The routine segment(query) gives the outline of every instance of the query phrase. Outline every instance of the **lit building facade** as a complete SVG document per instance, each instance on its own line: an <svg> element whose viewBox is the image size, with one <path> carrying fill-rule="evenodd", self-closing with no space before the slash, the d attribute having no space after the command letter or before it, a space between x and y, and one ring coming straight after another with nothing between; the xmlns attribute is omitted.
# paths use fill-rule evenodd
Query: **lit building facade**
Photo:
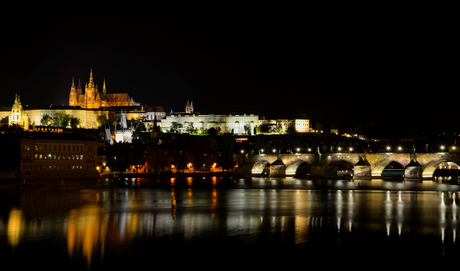
<svg viewBox="0 0 460 271"><path fill-rule="evenodd" d="M34 138L20 139L21 159L20 164L19 177L22 179L47 179L70 178L99 178L99 173L97 170L97 155L98 141L93 141L63 138L54 136L53 138Z"/></svg>
<svg viewBox="0 0 460 271"><path fill-rule="evenodd" d="M252 114L248 115L244 114L231 114L227 115L205 114L195 113L193 107L193 102L187 101L185 112L179 113L171 113L161 120L160 128L166 132L170 130L174 123L179 127L177 131L184 134L192 129L201 130L207 130L211 128L220 129L223 133L246 134L253 135L255 126L258 124L258 116Z"/></svg>
<svg viewBox="0 0 460 271"><path fill-rule="evenodd" d="M10 126L13 125L18 125L24 128L24 130L28 130L29 124L29 116L27 112L23 108L19 98L18 95L16 95L12 108L11 112L8 119L8 123Z"/></svg>

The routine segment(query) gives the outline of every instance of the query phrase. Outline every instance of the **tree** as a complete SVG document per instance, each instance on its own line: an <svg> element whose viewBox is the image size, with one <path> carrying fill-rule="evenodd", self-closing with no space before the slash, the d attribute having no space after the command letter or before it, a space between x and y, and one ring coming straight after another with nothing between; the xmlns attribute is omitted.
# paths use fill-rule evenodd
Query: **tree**
<svg viewBox="0 0 460 271"><path fill-rule="evenodd" d="M180 128L182 128L182 124L176 122L172 122L170 128L170 132L173 132L171 133L178 132L176 131Z"/></svg>
<svg viewBox="0 0 460 271"><path fill-rule="evenodd" d="M191 134L192 134L196 132L196 128L194 128L194 126L193 122L190 122L188 125L188 127L186 127L186 132L190 133Z"/></svg>
<svg viewBox="0 0 460 271"><path fill-rule="evenodd" d="M220 136L219 154L220 152L219 158L219 162L223 170L227 169L228 170L233 168L234 166L233 156L234 154L234 146L233 144L234 140L233 138L230 134L226 133L221 137Z"/></svg>
<svg viewBox="0 0 460 271"><path fill-rule="evenodd" d="M172 161L171 157L169 156L167 151L163 150L156 142L152 141L148 143L146 154L146 160L149 167L155 170L161 170L171 165Z"/></svg>
<svg viewBox="0 0 460 271"><path fill-rule="evenodd" d="M270 125L268 123L264 123L260 125L259 125L256 130L257 130L257 133L269 133L270 131Z"/></svg>
<svg viewBox="0 0 460 271"><path fill-rule="evenodd" d="M54 119L54 125L58 127L66 128L69 124L71 118L70 115L66 114L65 112L59 111L58 111Z"/></svg>
<svg viewBox="0 0 460 271"><path fill-rule="evenodd" d="M53 125L53 120L49 115L45 114L44 114L41 120L41 122L40 120L42 126L49 126Z"/></svg>
<svg viewBox="0 0 460 271"><path fill-rule="evenodd" d="M147 129L143 121L141 120L131 120L132 128L133 126L134 131L139 132L145 132Z"/></svg>
<svg viewBox="0 0 460 271"><path fill-rule="evenodd" d="M130 153L131 143L120 143L114 142L114 145L107 145L106 150L107 165L115 172L119 172L121 173L127 170L131 164L131 158Z"/></svg>
<svg viewBox="0 0 460 271"><path fill-rule="evenodd" d="M104 126L106 125L110 125L110 123L106 116L104 115L99 115L96 119L96 123L98 127Z"/></svg>
<svg viewBox="0 0 460 271"><path fill-rule="evenodd" d="M70 122L70 124L73 129L81 127L80 126L81 122L78 118L74 117L71 117Z"/></svg>

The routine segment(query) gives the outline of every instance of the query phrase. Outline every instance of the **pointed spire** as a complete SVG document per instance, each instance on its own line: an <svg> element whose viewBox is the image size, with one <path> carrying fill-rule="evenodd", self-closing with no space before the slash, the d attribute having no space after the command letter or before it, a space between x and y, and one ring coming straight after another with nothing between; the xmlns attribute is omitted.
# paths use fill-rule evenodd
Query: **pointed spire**
<svg viewBox="0 0 460 271"><path fill-rule="evenodd" d="M73 76L72 78L72 84L71 89L75 89L74 78Z"/></svg>
<svg viewBox="0 0 460 271"><path fill-rule="evenodd" d="M77 91L78 94L82 94L81 81L80 79L79 79Z"/></svg>
<svg viewBox="0 0 460 271"><path fill-rule="evenodd" d="M92 68L90 72L90 77L88 85L89 88L94 88L94 84L93 79Z"/></svg>
<svg viewBox="0 0 460 271"><path fill-rule="evenodd" d="M103 93L106 94L106 88L105 79L104 77L103 86Z"/></svg>

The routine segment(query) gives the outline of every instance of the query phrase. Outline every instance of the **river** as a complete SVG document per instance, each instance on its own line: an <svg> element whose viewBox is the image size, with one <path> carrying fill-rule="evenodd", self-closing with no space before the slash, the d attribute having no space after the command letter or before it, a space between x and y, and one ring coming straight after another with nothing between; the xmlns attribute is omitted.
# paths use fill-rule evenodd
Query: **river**
<svg viewBox="0 0 460 271"><path fill-rule="evenodd" d="M448 184L442 179L419 182L395 182L378 179L368 180L310 180L290 178L251 178L190 177L186 178L147 179L129 178L116 182L106 179L100 181L112 184L105 188L58 191L26 191L1 193L0 250L3 264L14 264L14 268L31 267L45 267L49 270L60 269L90 270L144 267L172 269L197 266L220 268L234 266L272 267L276 265L286 267L294 264L319 262L326 265L348 262L355 265L369 259L381 265L398 261L410 264L430 259L443 262L460 256L457 233L459 229L460 186Z"/></svg>

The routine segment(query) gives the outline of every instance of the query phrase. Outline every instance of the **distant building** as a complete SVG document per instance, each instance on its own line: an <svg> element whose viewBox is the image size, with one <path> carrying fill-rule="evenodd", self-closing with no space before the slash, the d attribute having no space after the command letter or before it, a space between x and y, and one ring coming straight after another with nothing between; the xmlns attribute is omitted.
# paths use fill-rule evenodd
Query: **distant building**
<svg viewBox="0 0 460 271"><path fill-rule="evenodd" d="M258 115L236 114L223 115L209 114L203 114L195 112L192 102L187 101L185 112L181 112L171 113L161 120L160 128L164 131L169 131L174 124L177 128L177 132L182 133L187 133L193 130L207 130L211 128L220 129L223 133L246 134L252 135L255 127L258 123Z"/></svg>
<svg viewBox="0 0 460 271"><path fill-rule="evenodd" d="M12 108L10 115L8 120L9 120L8 124L11 126L12 125L18 125L24 128L24 130L28 130L29 124L29 116L27 112L23 108L18 95L16 95Z"/></svg>
<svg viewBox="0 0 460 271"><path fill-rule="evenodd" d="M99 142L94 139L85 138L67 134L58 134L28 133L27 136L20 139L20 147L21 157L19 175L20 179L49 179L72 178L98 178L99 174L97 170L97 150Z"/></svg>
<svg viewBox="0 0 460 271"><path fill-rule="evenodd" d="M268 129L270 133L279 133L281 134L289 132L289 128L294 128L295 132L298 133L309 133L310 131L310 120L305 118L283 119L272 119L260 118L258 124L259 122L259 126L264 125L268 125Z"/></svg>
<svg viewBox="0 0 460 271"><path fill-rule="evenodd" d="M308 119L296 119L298 118L294 119L294 123L295 131L298 133L309 133L310 131L310 120Z"/></svg>
<svg viewBox="0 0 460 271"><path fill-rule="evenodd" d="M133 135L133 131L130 129L128 129L127 121L125 113L122 113L120 124L120 128L115 130L114 132L115 142L120 143L132 143Z"/></svg>

